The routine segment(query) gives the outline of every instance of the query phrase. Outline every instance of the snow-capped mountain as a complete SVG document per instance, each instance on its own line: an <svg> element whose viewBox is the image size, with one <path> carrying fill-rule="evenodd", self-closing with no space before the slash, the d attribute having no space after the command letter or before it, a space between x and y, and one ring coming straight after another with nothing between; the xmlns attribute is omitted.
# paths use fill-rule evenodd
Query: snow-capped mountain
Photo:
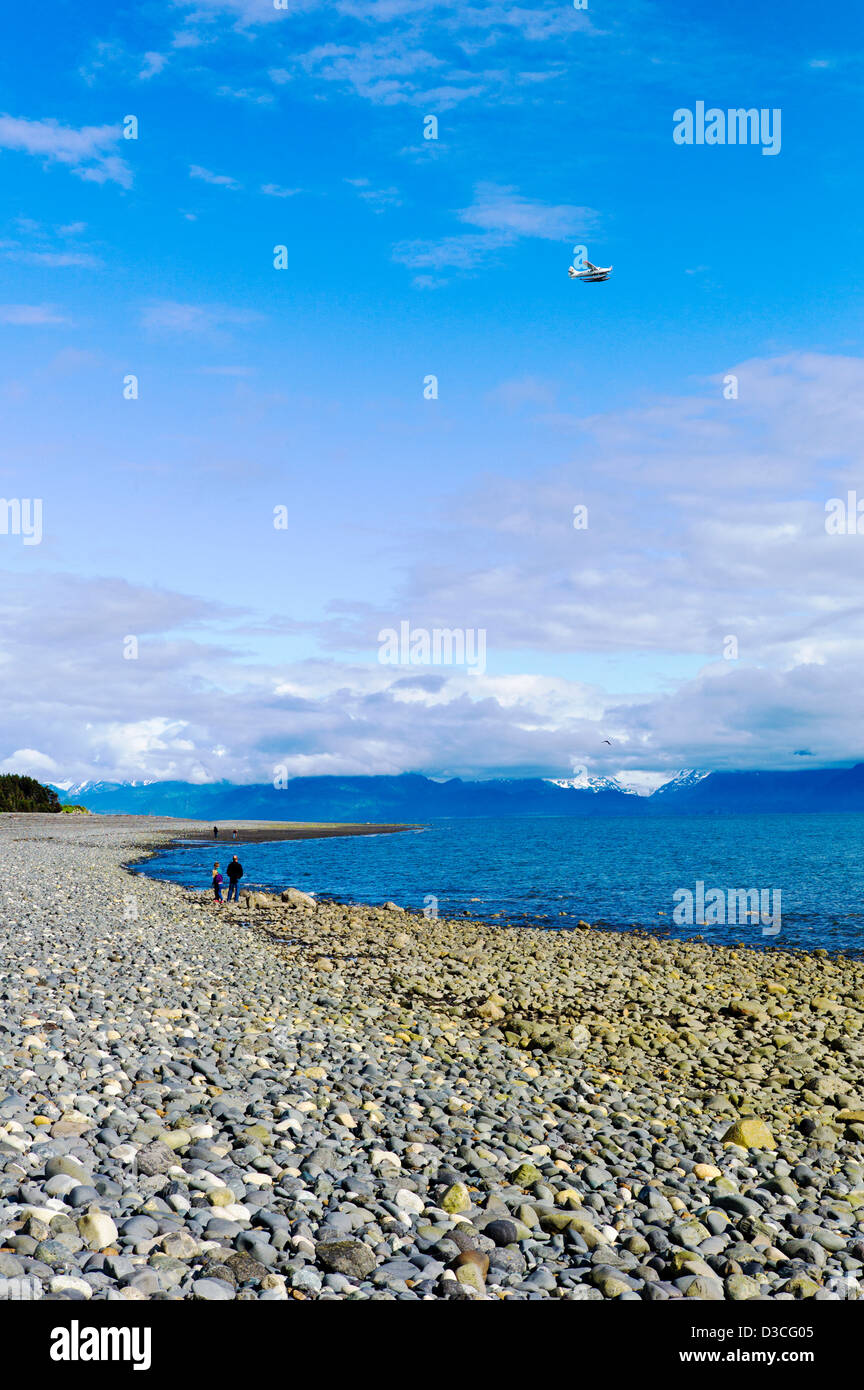
<svg viewBox="0 0 864 1390"><path fill-rule="evenodd" d="M140 787L154 785L154 779L149 780L137 780L121 783L110 781L95 781L91 780L80 782L67 781L50 783L54 790L73 797L83 796L89 791L101 792L126 787Z"/></svg>
<svg viewBox="0 0 864 1390"><path fill-rule="evenodd" d="M638 794L634 788L626 786L613 777L600 777L584 775L576 777L559 779L551 778L543 780L562 789L587 790L596 793L606 791L613 791L625 794Z"/></svg>
<svg viewBox="0 0 864 1390"><path fill-rule="evenodd" d="M694 785L711 774L690 769L684 769L667 777L662 774L639 772L622 772L612 777L591 776L583 773L576 777L560 779L543 779L563 789L587 790L593 793L612 791L631 796L649 797L660 791Z"/></svg>
<svg viewBox="0 0 864 1390"><path fill-rule="evenodd" d="M63 801L82 804L92 813L162 815L217 821L234 819L403 823L471 816L506 816L641 817L704 814L839 811L864 813L864 766L708 773L686 768L672 774L621 770L613 777L588 776L587 772L568 778L493 779L485 781L433 780L420 774L296 777L281 789L271 783L235 785L225 781L210 784L150 781L133 783L97 782L54 784Z"/></svg>
<svg viewBox="0 0 864 1390"><path fill-rule="evenodd" d="M680 771L671 778L661 784L656 790L664 793L689 787L693 787L711 775L710 772L701 771L690 769L685 769Z"/></svg>

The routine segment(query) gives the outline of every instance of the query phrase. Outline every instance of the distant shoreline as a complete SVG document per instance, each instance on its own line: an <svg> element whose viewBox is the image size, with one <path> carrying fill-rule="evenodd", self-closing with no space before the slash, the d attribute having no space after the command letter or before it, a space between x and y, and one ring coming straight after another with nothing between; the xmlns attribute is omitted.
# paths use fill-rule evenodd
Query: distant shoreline
<svg viewBox="0 0 864 1390"><path fill-rule="evenodd" d="M218 843L231 843L232 831L242 832L244 842L257 842L405 832L422 828L418 824L382 823L237 820L231 821L205 821L195 818L158 816L150 814L89 812L74 819L74 824L82 828L96 823L118 829L138 830L151 828L159 833L159 842L164 843L163 836L175 836L190 840ZM28 824L66 822L67 818L60 813L24 812L0 812L0 824L19 822L23 830ZM214 826L219 830L218 838L213 836Z"/></svg>
<svg viewBox="0 0 864 1390"><path fill-rule="evenodd" d="M76 833L73 837L81 844L105 843L99 834L94 840L88 833L100 828L113 831L117 842L122 845L124 833L130 832L129 848L136 851L125 863L124 867L131 867L161 850L187 843L211 844L215 848L243 844L398 833L422 829L420 825L391 823L277 822L241 820L226 822L133 814L109 814L91 813L73 817L56 813L0 812L0 825L24 831L20 838L26 840L28 829L74 826ZM214 824L220 832L217 838L213 836ZM231 839L234 829L239 838Z"/></svg>
<svg viewBox="0 0 864 1390"><path fill-rule="evenodd" d="M196 834L191 834L185 838L214 844L235 843L231 837L233 829L238 832L238 842L255 843L287 841L291 840L400 833L421 828L415 825L399 824L304 822L240 822L222 824L214 822L219 830L219 836L214 838L211 825L208 832L206 825Z"/></svg>

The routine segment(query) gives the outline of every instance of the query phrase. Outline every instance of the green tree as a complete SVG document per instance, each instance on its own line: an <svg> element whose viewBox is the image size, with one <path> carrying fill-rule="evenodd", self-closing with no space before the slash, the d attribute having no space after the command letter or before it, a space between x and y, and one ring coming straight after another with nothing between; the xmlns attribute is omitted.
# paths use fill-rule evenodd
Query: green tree
<svg viewBox="0 0 864 1390"><path fill-rule="evenodd" d="M60 802L57 793L31 777L15 774L2 774L0 778L0 812L60 812Z"/></svg>

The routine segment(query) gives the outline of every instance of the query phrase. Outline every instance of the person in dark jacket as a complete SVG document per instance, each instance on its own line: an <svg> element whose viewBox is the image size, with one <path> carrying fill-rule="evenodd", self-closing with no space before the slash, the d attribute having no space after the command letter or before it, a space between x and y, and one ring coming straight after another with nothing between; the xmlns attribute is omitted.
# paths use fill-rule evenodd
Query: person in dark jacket
<svg viewBox="0 0 864 1390"><path fill-rule="evenodd" d="M227 875L229 882L227 901L231 901L233 892L235 902L239 902L239 882L243 875L243 868L235 854L227 868Z"/></svg>
<svg viewBox="0 0 864 1390"><path fill-rule="evenodd" d="M214 840L218 838L218 827L214 825L213 830L213 834Z"/></svg>

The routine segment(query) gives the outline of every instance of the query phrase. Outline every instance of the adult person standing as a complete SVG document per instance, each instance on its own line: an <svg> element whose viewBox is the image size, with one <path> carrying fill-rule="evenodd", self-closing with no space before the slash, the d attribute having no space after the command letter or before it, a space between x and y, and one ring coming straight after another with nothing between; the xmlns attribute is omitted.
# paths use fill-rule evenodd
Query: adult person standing
<svg viewBox="0 0 864 1390"><path fill-rule="evenodd" d="M214 825L213 830L213 835L215 841L218 837L218 827Z"/></svg>
<svg viewBox="0 0 864 1390"><path fill-rule="evenodd" d="M235 854L227 868L227 875L229 882L227 897L229 903L232 899L232 891L233 893L234 901L239 903L239 882L242 877L244 872L242 865Z"/></svg>

